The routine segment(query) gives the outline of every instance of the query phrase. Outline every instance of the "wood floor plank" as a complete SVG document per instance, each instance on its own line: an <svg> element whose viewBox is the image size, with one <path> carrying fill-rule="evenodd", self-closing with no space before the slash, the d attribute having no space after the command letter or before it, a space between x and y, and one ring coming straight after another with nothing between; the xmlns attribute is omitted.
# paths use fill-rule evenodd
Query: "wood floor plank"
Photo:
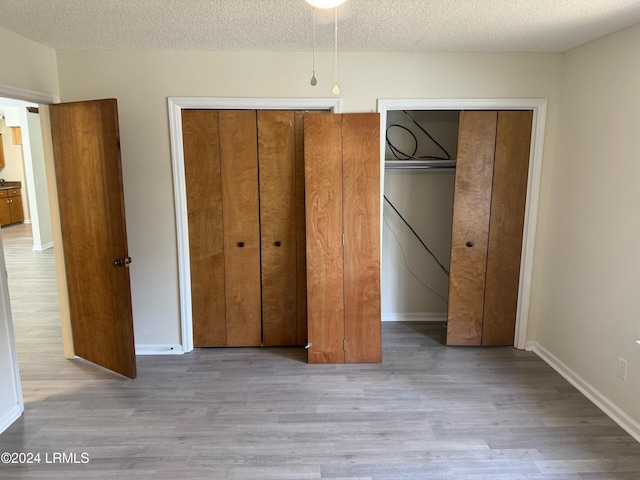
<svg viewBox="0 0 640 480"><path fill-rule="evenodd" d="M0 437L0 452L88 452L90 460L87 465L0 465L0 479L107 480L230 479L253 480L275 479L468 480L635 480L640 477L640 445L535 354L506 347L461 349L443 346L446 330L442 324L383 322L383 363L377 364L309 365L304 348L232 348L198 349L184 356L138 356L138 378L131 382L82 361L63 359L59 322L52 251L31 251L30 225L2 228L26 413ZM28 278L37 279L37 289L30 288Z"/></svg>

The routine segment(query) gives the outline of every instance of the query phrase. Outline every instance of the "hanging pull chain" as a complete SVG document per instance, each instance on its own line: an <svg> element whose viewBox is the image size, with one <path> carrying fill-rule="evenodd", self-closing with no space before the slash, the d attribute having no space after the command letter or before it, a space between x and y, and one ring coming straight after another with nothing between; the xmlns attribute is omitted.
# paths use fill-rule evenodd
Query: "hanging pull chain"
<svg viewBox="0 0 640 480"><path fill-rule="evenodd" d="M338 7L336 6L334 10L334 61L335 83L332 91L334 95L339 95L340 89L338 83Z"/></svg>
<svg viewBox="0 0 640 480"><path fill-rule="evenodd" d="M311 86L317 86L317 80L315 74L315 61L316 39L316 10L313 6L313 42L312 65L312 76L310 82Z"/></svg>

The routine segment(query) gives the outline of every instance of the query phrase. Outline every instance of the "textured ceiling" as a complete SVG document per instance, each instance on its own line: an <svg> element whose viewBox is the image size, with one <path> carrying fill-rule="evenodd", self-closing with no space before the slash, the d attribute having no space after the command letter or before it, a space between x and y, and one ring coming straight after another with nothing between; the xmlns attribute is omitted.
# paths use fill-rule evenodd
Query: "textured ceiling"
<svg viewBox="0 0 640 480"><path fill-rule="evenodd" d="M206 51L310 51L312 42L312 8L303 0L0 0L0 27L57 49L197 50ZM348 0L339 10L339 42L341 51L516 51L561 52L625 27L640 22L640 0ZM333 45L333 12L318 10L317 44L319 50L330 50Z"/></svg>

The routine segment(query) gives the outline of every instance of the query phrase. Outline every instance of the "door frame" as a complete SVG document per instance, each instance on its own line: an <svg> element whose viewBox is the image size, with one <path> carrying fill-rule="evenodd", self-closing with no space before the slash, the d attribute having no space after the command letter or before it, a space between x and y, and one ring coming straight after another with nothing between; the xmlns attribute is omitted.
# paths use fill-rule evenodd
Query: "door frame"
<svg viewBox="0 0 640 480"><path fill-rule="evenodd" d="M226 109L247 110L330 110L334 113L342 113L342 98L240 98L218 97L168 97L168 106L175 212L178 261L179 293L181 324L181 342L183 354L193 350L193 332L191 286L190 258L188 228L188 217L186 197L186 187L184 167L184 155L182 131L182 119L181 115L183 109L201 109L222 110Z"/></svg>
<svg viewBox="0 0 640 480"><path fill-rule="evenodd" d="M526 349L532 281L537 222L539 202L547 103L547 99L378 99L378 110L380 114L381 132L386 132L387 112L391 110L533 110L532 131L523 236L515 330L514 341L515 348ZM386 141L381 133L380 144L381 170L380 174L381 202L381 213L384 191L385 157ZM381 215L381 256L382 254L382 213Z"/></svg>
<svg viewBox="0 0 640 480"><path fill-rule="evenodd" d="M62 240L57 193L55 186L55 172L53 160L53 153L51 143L51 133L48 118L48 106L61 101L60 97L53 95L6 85L0 84L0 97L15 99L37 104L46 107L45 111L41 111L41 120L43 143L45 159L45 169L48 193L54 251L55 266L60 312L60 319L64 357L70 359L75 357L67 291L66 274L64 266L64 255L62 247Z"/></svg>

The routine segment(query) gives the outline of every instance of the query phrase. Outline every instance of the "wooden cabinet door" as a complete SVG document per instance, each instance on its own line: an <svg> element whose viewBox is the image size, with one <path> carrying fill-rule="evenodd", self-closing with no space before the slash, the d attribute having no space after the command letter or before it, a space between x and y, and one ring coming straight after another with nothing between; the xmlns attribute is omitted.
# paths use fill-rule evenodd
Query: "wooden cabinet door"
<svg viewBox="0 0 640 480"><path fill-rule="evenodd" d="M117 106L116 99L56 104L50 107L51 126L66 275L75 354L97 364L131 378L136 378L136 367L129 271L127 262L128 252L125 222Z"/></svg>
<svg viewBox="0 0 640 480"><path fill-rule="evenodd" d="M379 254L380 235L379 230L380 187L379 178L379 114L354 114L344 115L326 114L305 117L305 174L307 265L307 309L309 346L308 353L309 363L381 362Z"/></svg>
<svg viewBox="0 0 640 480"><path fill-rule="evenodd" d="M22 200L21 196L17 195L9 198L10 203L11 217L11 223L19 223L24 221L24 214Z"/></svg>
<svg viewBox="0 0 640 480"><path fill-rule="evenodd" d="M5 197L0 200L0 225L3 226L11 224L11 215L10 198Z"/></svg>

